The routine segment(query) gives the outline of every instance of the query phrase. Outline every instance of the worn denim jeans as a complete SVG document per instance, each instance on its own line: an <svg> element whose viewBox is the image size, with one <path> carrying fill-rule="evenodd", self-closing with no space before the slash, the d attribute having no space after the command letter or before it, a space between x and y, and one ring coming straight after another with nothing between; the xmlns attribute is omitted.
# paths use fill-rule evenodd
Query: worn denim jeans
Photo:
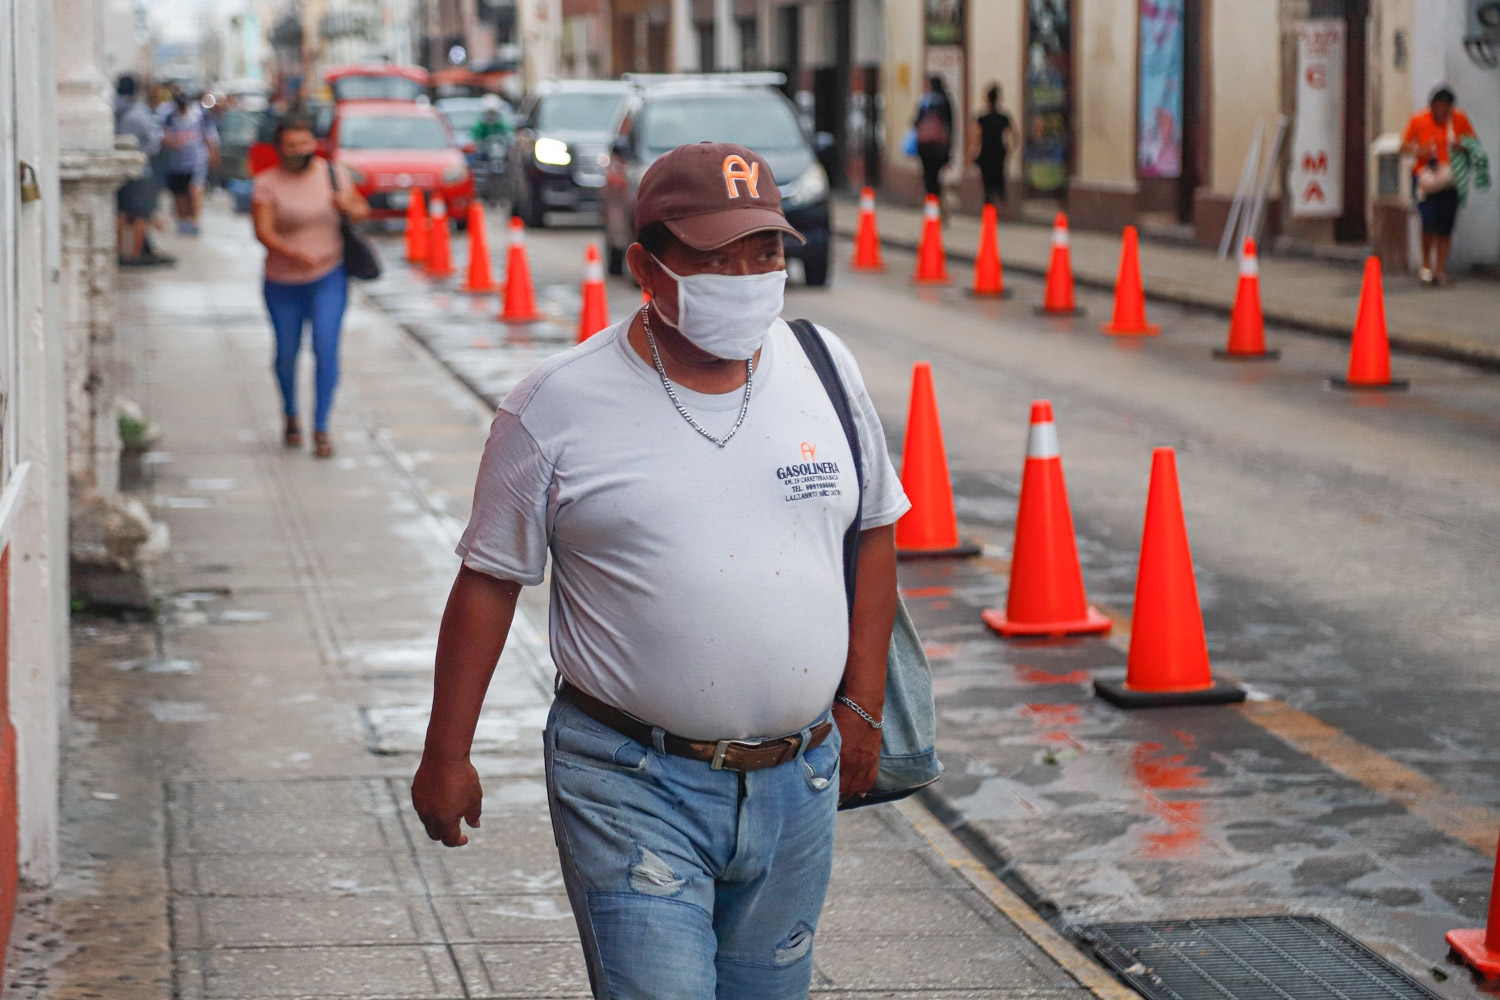
<svg viewBox="0 0 1500 1000"><path fill-rule="evenodd" d="M296 368L306 325L311 325L313 350L316 362L316 395L314 430L325 433L339 377L339 346L341 326L347 302L347 275L341 264L326 276L304 284L289 284L264 280L264 294L275 335L275 373L283 398L285 416L298 416L296 389Z"/></svg>
<svg viewBox="0 0 1500 1000"><path fill-rule="evenodd" d="M636 742L591 719L560 698L553 704L545 734L545 763L551 815L569 897L578 924L595 999L602 1000L784 1000L807 997L811 980L813 938L830 878L838 791L839 738L836 727L824 743L779 766L742 774L672 755Z"/></svg>

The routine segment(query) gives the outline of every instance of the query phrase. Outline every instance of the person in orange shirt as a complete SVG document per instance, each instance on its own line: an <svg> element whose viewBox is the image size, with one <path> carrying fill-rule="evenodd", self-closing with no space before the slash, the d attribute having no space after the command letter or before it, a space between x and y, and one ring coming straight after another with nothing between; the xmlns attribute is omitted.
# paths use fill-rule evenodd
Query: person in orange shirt
<svg viewBox="0 0 1500 1000"><path fill-rule="evenodd" d="M1455 107L1455 94L1447 85L1441 85L1432 92L1428 110L1413 115L1404 132L1402 152L1415 157L1412 184L1422 222L1422 260L1419 275L1423 283L1444 286L1454 283L1445 273L1459 201L1459 192L1453 173L1452 154L1462 136L1475 136L1475 131L1466 114Z"/></svg>

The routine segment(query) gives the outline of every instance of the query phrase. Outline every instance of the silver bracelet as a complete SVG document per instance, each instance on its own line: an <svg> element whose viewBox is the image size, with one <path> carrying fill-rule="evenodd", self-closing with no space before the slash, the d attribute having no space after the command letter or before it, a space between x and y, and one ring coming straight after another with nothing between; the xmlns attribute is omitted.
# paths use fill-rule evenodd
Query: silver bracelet
<svg viewBox="0 0 1500 1000"><path fill-rule="evenodd" d="M837 694L836 700L852 710L870 725L874 730L881 730L883 727L883 722L875 719L859 705L843 694Z"/></svg>

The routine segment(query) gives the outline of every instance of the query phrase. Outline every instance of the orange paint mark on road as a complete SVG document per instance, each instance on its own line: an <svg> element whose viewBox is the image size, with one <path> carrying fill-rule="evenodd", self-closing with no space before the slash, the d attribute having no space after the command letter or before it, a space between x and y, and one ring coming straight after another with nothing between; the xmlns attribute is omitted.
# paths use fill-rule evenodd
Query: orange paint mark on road
<svg viewBox="0 0 1500 1000"><path fill-rule="evenodd" d="M1195 801L1167 801L1157 793L1179 791L1203 787L1206 783L1200 766L1187 764L1186 754L1165 754L1164 744L1153 742L1137 744L1132 753L1132 772L1148 810L1166 826L1166 830L1153 830L1142 833L1142 848L1145 855L1152 858L1177 857L1195 853L1203 839L1202 803Z"/></svg>
<svg viewBox="0 0 1500 1000"><path fill-rule="evenodd" d="M956 647L951 644L929 644L924 647L924 652L929 660L950 658L956 653Z"/></svg>
<svg viewBox="0 0 1500 1000"><path fill-rule="evenodd" d="M1085 670L1080 669L1061 674L1055 674L1036 668L1024 665L1016 665L1015 669L1019 680L1024 683L1040 685L1057 684L1085 684L1091 682L1091 675Z"/></svg>
<svg viewBox="0 0 1500 1000"><path fill-rule="evenodd" d="M1075 725L1081 722L1081 709L1078 705L1034 703L1025 706L1022 710L1022 714L1040 725L1053 727Z"/></svg>
<svg viewBox="0 0 1500 1000"><path fill-rule="evenodd" d="M953 594L953 588L949 586L929 586L931 587L907 588L901 591L902 596L909 599L918 599L940 597L946 597Z"/></svg>

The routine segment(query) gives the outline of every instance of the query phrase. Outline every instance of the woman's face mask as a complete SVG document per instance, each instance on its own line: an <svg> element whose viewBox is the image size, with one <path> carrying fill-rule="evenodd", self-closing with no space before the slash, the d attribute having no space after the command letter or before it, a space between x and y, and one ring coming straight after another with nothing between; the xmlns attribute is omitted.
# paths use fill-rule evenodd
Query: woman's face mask
<svg viewBox="0 0 1500 1000"><path fill-rule="evenodd" d="M656 258L657 266L674 280L676 287L675 303L670 293L655 301L655 307L662 320L675 328L688 340L700 349L718 358L740 360L752 358L761 345L771 326L783 310L786 269L751 275L702 274L678 275Z"/></svg>
<svg viewBox="0 0 1500 1000"><path fill-rule="evenodd" d="M310 166L313 159L313 154L307 152L306 154L284 155L280 158L284 168L297 173L303 172Z"/></svg>

